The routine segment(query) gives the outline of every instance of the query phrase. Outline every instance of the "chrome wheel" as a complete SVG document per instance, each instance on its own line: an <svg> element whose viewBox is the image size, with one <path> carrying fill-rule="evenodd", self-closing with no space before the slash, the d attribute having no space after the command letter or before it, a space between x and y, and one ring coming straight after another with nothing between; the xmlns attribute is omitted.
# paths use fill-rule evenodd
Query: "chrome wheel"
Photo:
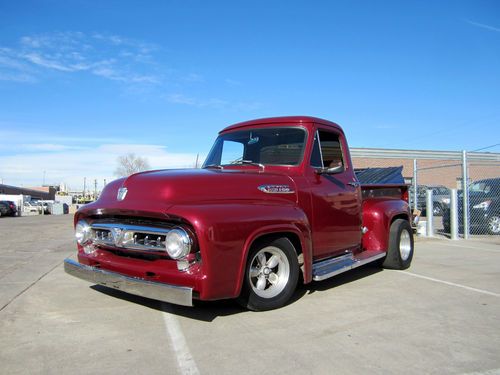
<svg viewBox="0 0 500 375"><path fill-rule="evenodd" d="M490 218L488 222L488 231L492 234L500 234L500 217L498 216L494 216Z"/></svg>
<svg viewBox="0 0 500 375"><path fill-rule="evenodd" d="M400 255L402 260L405 261L408 259L411 252L411 243L410 234L406 229L401 232L399 244L399 249Z"/></svg>
<svg viewBox="0 0 500 375"><path fill-rule="evenodd" d="M251 261L248 275L251 288L256 295L263 298L273 298L282 292L287 285L290 275L290 265L287 257L284 252L280 248L273 246L269 246L261 249L255 254Z"/></svg>

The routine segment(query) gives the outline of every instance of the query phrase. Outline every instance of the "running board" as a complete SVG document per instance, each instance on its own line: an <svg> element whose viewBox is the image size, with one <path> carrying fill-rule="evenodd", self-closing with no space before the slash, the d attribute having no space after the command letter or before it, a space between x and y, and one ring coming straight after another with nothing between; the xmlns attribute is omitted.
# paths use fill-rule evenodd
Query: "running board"
<svg viewBox="0 0 500 375"><path fill-rule="evenodd" d="M386 251L365 251L355 256L351 253L346 254L338 257L332 258L315 263L313 263L313 280L320 281L358 267L382 258L386 256Z"/></svg>

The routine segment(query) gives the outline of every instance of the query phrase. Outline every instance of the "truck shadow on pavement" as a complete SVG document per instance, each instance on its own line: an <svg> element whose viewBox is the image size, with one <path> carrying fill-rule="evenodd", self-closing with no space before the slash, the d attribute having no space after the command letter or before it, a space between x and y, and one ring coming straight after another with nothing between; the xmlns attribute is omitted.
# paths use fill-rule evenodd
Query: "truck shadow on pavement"
<svg viewBox="0 0 500 375"><path fill-rule="evenodd" d="M323 292L344 285L348 284L383 271L382 267L376 265L372 265L368 264L324 280L320 281L313 282L309 284L300 286L299 288L304 289L306 294L313 294L317 292Z"/></svg>
<svg viewBox="0 0 500 375"><path fill-rule="evenodd" d="M179 306L129 294L118 290L98 285L90 286L90 288L106 295L143 306L151 309L175 315L206 322L211 322L219 317L230 316L242 313L253 313L242 307L234 300L204 301L194 301L194 307ZM302 284L299 285L294 295L286 306L292 305L306 295L317 293L321 293L372 275L382 271L383 268L367 265L322 281L314 282L306 285Z"/></svg>

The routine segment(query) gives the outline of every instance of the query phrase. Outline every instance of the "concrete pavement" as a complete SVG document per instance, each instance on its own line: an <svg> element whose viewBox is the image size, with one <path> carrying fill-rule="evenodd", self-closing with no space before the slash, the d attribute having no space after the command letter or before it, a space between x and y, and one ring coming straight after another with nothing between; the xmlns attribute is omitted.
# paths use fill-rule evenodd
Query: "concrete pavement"
<svg viewBox="0 0 500 375"><path fill-rule="evenodd" d="M494 237L483 237L469 241L459 241L418 239L412 268L403 272L364 267L322 282L299 288L292 303L282 309L260 313L244 311L232 301L199 303L193 308L168 305L96 286L66 275L62 266L63 258L75 254L71 217L63 216L0 218L0 373L5 374L88 374L141 373L162 374L192 373L211 374L247 373L352 374L366 373L385 374L435 374L500 373L500 241Z"/></svg>

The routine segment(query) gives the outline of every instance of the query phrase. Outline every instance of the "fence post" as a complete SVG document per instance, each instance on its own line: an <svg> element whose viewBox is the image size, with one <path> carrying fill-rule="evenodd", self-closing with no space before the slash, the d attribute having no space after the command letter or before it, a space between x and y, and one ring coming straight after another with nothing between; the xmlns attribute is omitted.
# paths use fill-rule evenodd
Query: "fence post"
<svg viewBox="0 0 500 375"><path fill-rule="evenodd" d="M418 197L417 190L417 185L418 187L417 180L417 175L418 171L417 164L417 159L414 159L413 162L413 207L414 209L418 209L417 198Z"/></svg>
<svg viewBox="0 0 500 375"><path fill-rule="evenodd" d="M462 152L462 180L463 202L462 206L463 224L463 229L464 239L469 239L469 190L468 181L467 158L467 153L464 149Z"/></svg>
<svg viewBox="0 0 500 375"><path fill-rule="evenodd" d="M433 220L433 191L429 189L426 193L426 231L427 237L433 237L434 235Z"/></svg>
<svg viewBox="0 0 500 375"><path fill-rule="evenodd" d="M451 189L450 202L450 236L451 240L458 240L458 206L457 193L457 189Z"/></svg>

